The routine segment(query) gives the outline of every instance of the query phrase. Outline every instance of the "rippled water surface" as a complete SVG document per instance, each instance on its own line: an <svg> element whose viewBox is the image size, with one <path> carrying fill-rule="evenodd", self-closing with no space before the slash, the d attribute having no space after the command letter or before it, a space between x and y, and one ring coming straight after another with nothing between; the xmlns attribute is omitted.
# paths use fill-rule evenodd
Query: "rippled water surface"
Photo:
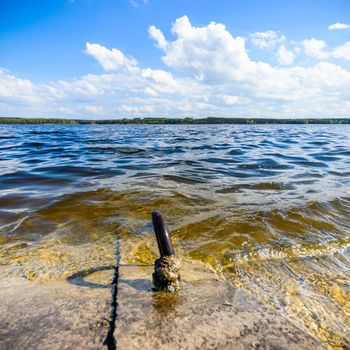
<svg viewBox="0 0 350 350"><path fill-rule="evenodd" d="M218 126L84 125L80 126L44 125L0 125L0 264L13 266L21 274L31 280L42 280L62 278L82 269L115 263L115 241L120 239L122 261L149 264L156 258L157 251L150 218L152 209L160 209L166 216L176 250L189 262L196 264L196 269L210 270L253 293L301 323L313 334L333 348L350 346L350 238L350 126L325 126L244 126L222 125Z"/></svg>

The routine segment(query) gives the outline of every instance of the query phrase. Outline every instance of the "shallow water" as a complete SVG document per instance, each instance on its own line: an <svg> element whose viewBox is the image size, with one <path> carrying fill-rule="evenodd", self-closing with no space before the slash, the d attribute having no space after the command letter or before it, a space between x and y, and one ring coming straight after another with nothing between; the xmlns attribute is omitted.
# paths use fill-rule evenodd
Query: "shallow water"
<svg viewBox="0 0 350 350"><path fill-rule="evenodd" d="M242 287L302 323L313 334L333 348L350 345L350 240L349 236L350 218L350 126L328 126L290 125L282 126L186 125L124 125L0 125L0 265L14 265L20 274L31 280L61 279L82 270L115 263L115 245L117 236L120 240L122 262L152 264L157 252L150 216L151 210L158 209L166 216L176 250L189 262L196 262L198 270L210 270Z"/></svg>

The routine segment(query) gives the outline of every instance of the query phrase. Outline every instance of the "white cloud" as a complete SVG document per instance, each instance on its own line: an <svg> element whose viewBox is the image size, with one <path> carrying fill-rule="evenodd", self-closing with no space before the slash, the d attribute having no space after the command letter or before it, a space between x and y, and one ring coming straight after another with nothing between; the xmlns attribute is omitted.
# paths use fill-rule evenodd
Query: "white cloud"
<svg viewBox="0 0 350 350"><path fill-rule="evenodd" d="M157 96L158 93L153 89L149 87L147 87L144 89L144 93L147 95L152 96Z"/></svg>
<svg viewBox="0 0 350 350"><path fill-rule="evenodd" d="M332 49L327 50L327 44L322 40L318 40L313 38L311 39L307 39L301 42L304 47L305 54L311 57L321 60L330 59L332 58L337 59L341 59L350 61L350 41L344 43L344 44L337 46Z"/></svg>
<svg viewBox="0 0 350 350"><path fill-rule="evenodd" d="M289 65L293 63L295 59L295 54L294 52L289 50L283 45L279 46L277 54L279 62L284 65Z"/></svg>
<svg viewBox="0 0 350 350"><path fill-rule="evenodd" d="M205 26L195 27L186 16L176 19L171 29L173 37L166 39L163 33L153 25L147 32L161 50L166 69L156 69L139 65L137 61L115 48L108 48L96 43L86 43L85 52L96 60L102 67L101 74L88 74L79 78L36 84L25 79L18 78L6 71L0 69L0 115L34 115L84 117L108 118L128 116L190 116L198 117L212 115L246 117L272 116L277 117L348 116L350 93L350 72L340 65L323 61L327 59L349 60L349 42L334 48L328 48L325 42L314 38L305 40L301 44L289 42L281 35L259 35L265 40L263 47L274 48L271 57L276 54L281 65L275 66L267 62L253 60L247 51L244 38L232 35L223 24L212 22ZM300 57L303 53L321 62L305 67L294 64L296 56ZM297 52L298 47L303 47L303 51ZM293 48L294 52L286 47L298 46Z"/></svg>
<svg viewBox="0 0 350 350"><path fill-rule="evenodd" d="M348 87L350 90L350 72L344 69L339 66L332 63L326 62L320 62L314 66L309 68L296 67L290 68L291 73L302 83L302 86L306 87L312 91L314 91L314 96L318 93L325 95L335 96L336 95L340 96L344 94L349 96Z"/></svg>
<svg viewBox="0 0 350 350"><path fill-rule="evenodd" d="M153 25L149 27L148 32L151 38L155 40L157 44L157 47L163 50L166 50L168 44L162 32L154 26Z"/></svg>
<svg viewBox="0 0 350 350"><path fill-rule="evenodd" d="M71 108L63 107L59 107L58 110L59 112L67 117L72 117L70 116L76 117L78 113L73 109Z"/></svg>
<svg viewBox="0 0 350 350"><path fill-rule="evenodd" d="M131 115L138 114L151 113L155 111L155 107L154 106L142 105L144 106L125 105L121 105L114 108L118 111L125 112L128 114L133 114Z"/></svg>
<svg viewBox="0 0 350 350"><path fill-rule="evenodd" d="M22 102L33 102L37 99L35 89L35 85L28 80L18 78L8 73L6 70L0 69L0 101L4 99L13 101Z"/></svg>
<svg viewBox="0 0 350 350"><path fill-rule="evenodd" d="M95 115L102 115L104 114L104 110L103 106L93 105L86 105L88 106L83 106L84 109L87 113Z"/></svg>
<svg viewBox="0 0 350 350"><path fill-rule="evenodd" d="M173 77L171 73L166 72L162 70L155 70L148 68L141 70L141 76L149 81L149 86L155 91L171 93L176 91L179 87L177 82Z"/></svg>
<svg viewBox="0 0 350 350"><path fill-rule="evenodd" d="M319 59L321 60L327 58L329 55L329 53L325 51L327 47L327 45L325 41L316 39L314 38L310 38L312 39L306 39L302 41L302 44L304 48L305 52L305 54L313 58Z"/></svg>
<svg viewBox="0 0 350 350"><path fill-rule="evenodd" d="M335 23L333 24L328 26L328 29L331 30L340 30L349 29L350 27L350 25L349 24L339 23Z"/></svg>
<svg viewBox="0 0 350 350"><path fill-rule="evenodd" d="M239 91L261 98L273 98L292 99L301 89L299 81L295 79L285 70L273 67L267 63L251 61L245 47L245 40L241 37L233 37L226 29L224 25L211 22L207 27L193 27L186 16L176 20L171 32L177 37L172 41L168 41L167 47L164 51L163 61L170 67L202 84L211 86L225 84L230 84L226 95L234 94Z"/></svg>
<svg viewBox="0 0 350 350"><path fill-rule="evenodd" d="M245 73L245 71L251 69L250 65L250 61L245 48L245 42L243 38L239 37L234 38L226 29L224 25L212 22L206 27L193 27L189 21L188 17L184 16L176 20L172 28L172 33L177 36L177 39L168 43L167 48L162 50L166 53L162 58L165 64L174 69L188 75L192 76L199 81L209 81L213 83L217 81L228 80L232 78L239 80Z"/></svg>
<svg viewBox="0 0 350 350"><path fill-rule="evenodd" d="M265 32L258 32L251 34L251 40L253 45L259 48L271 48L275 46L277 44L281 43L286 40L285 36L277 34L275 31L269 30Z"/></svg>
<svg viewBox="0 0 350 350"><path fill-rule="evenodd" d="M246 104L250 102L250 99L246 97L243 97L231 95L224 95L226 94L220 95L220 93L217 97L220 99L222 99L226 105L231 106L235 105Z"/></svg>
<svg viewBox="0 0 350 350"><path fill-rule="evenodd" d="M176 39L167 41L163 33L153 26L148 29L150 34L164 54L162 58L165 64L179 73L178 78L165 70L142 69L138 75L147 80L147 85L142 91L150 96L159 96L159 100L166 106L165 111L169 109L187 111L194 108L201 109L205 106L210 110L230 108L241 108L248 103L253 108L252 104L263 106L269 106L269 112L280 105L275 101L287 101L291 104L304 104L305 114L308 110L309 98L320 101L324 97L330 96L334 98L346 95L347 90L350 86L350 73L344 69L334 64L324 62L308 68L296 66L288 68L274 67L265 62L258 62L251 60L245 47L245 40L241 36L233 37L223 24L212 22L206 26L194 27L186 16L177 19L170 30ZM303 40L304 49L306 54L318 59L324 59L329 57L326 42L315 39ZM295 53L280 44L277 53L280 63L291 66L295 59ZM267 46L286 41L285 37L270 31L258 37L265 39ZM181 101L170 103L168 98L164 99L164 92ZM206 96L205 102L198 102L201 95Z"/></svg>
<svg viewBox="0 0 350 350"><path fill-rule="evenodd" d="M95 58L105 71L114 71L122 68L126 68L127 70L131 70L137 65L137 61L132 58L128 58L119 50L114 48L110 50L103 46L99 44L94 44L87 42L85 52L89 55Z"/></svg>
<svg viewBox="0 0 350 350"><path fill-rule="evenodd" d="M332 51L332 57L336 58L337 59L342 59L350 61L350 40L342 45L335 47Z"/></svg>

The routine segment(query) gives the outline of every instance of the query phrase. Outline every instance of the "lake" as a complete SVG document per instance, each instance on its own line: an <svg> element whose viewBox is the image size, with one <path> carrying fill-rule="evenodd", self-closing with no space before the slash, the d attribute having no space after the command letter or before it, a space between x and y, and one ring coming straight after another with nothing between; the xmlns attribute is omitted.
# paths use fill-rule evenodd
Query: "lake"
<svg viewBox="0 0 350 350"><path fill-rule="evenodd" d="M27 279L45 281L65 278L74 272L100 265L114 264L116 241L120 242L119 257L126 263L151 264L158 255L151 219L151 211L158 208L166 217L176 252L193 263L197 270L210 270L276 307L305 326L311 333L332 347L349 345L350 316L350 126L338 125L51 125L0 125L0 264L10 266Z"/></svg>

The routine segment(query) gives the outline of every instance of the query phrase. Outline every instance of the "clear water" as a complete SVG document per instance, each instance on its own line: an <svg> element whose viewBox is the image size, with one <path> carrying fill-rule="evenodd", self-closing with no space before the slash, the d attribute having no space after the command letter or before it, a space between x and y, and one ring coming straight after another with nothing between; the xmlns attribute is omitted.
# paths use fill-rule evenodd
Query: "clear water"
<svg viewBox="0 0 350 350"><path fill-rule="evenodd" d="M151 210L158 209L166 216L176 251L188 261L197 262L203 270L210 269L279 308L308 328L310 332L333 348L350 345L350 228L350 126L324 125L247 126L223 125L95 125L0 125L0 264L14 266L17 272L31 280L62 279L82 269L115 263L115 241L118 236L122 243L121 258L126 262L150 264L157 257L157 250L150 217Z"/></svg>

